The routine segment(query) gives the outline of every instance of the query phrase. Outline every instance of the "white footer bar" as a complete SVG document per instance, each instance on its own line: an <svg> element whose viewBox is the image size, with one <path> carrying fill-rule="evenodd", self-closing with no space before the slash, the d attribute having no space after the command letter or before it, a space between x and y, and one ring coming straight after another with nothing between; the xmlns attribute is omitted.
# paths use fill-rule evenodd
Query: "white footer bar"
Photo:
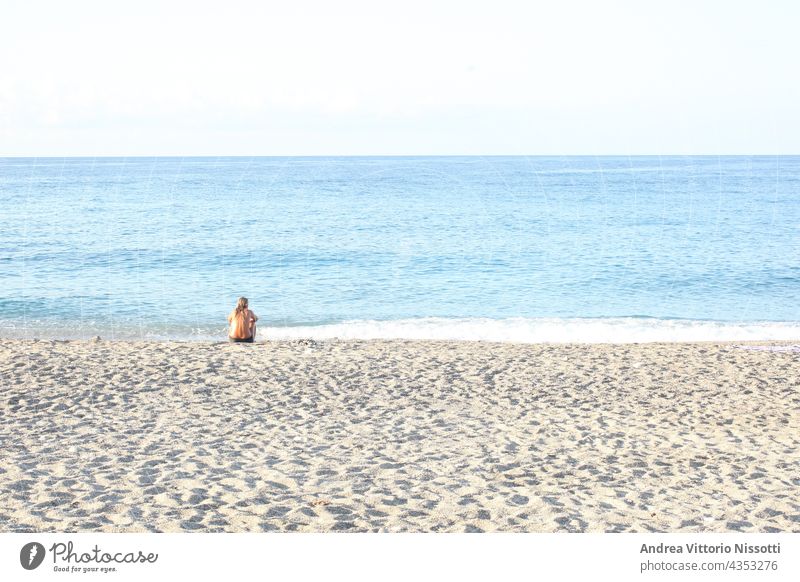
<svg viewBox="0 0 800 582"><path fill-rule="evenodd" d="M345 580L349 582L391 580L493 581L574 579L579 580L678 580L683 579L726 580L800 580L800 534L363 534L88 534L8 534L0 534L0 580L159 580L222 579L228 582L239 580Z"/></svg>

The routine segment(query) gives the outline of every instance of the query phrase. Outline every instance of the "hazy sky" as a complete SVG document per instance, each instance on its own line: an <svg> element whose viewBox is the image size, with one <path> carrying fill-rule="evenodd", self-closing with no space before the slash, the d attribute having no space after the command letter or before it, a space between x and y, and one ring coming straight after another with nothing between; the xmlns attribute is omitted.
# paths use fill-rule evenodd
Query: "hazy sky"
<svg viewBox="0 0 800 582"><path fill-rule="evenodd" d="M799 3L791 1L587 2L561 1L317 1L70 1L0 0L0 155L327 155L368 154L606 154L731 153L800 154Z"/></svg>

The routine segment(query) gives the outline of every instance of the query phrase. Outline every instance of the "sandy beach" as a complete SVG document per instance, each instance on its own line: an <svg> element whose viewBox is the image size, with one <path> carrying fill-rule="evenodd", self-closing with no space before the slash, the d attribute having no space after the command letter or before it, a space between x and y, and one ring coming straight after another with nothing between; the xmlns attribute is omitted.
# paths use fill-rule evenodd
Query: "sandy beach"
<svg viewBox="0 0 800 582"><path fill-rule="evenodd" d="M528 345L467 342L375 341L269 341L256 344L0 340L0 531L219 531L601 532L800 531L800 348L795 344L713 344Z"/></svg>

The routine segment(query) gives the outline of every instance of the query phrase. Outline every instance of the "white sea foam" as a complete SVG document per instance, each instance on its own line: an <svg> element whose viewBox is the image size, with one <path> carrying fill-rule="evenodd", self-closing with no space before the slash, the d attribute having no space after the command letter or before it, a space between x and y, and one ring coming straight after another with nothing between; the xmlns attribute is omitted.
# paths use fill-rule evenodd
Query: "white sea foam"
<svg viewBox="0 0 800 582"><path fill-rule="evenodd" d="M515 318L498 320L478 318L451 319L447 318L427 318L386 321L361 320L314 326L276 327L260 327L259 336L277 339L311 338L316 339L408 339L431 340L474 340L527 343L617 343L715 341L782 340L800 340L800 322L726 322L628 317L630 318Z"/></svg>
<svg viewBox="0 0 800 582"><path fill-rule="evenodd" d="M637 317L613 318L517 318L499 319L477 318L431 318L388 320L389 321L359 320L323 325L258 326L258 340L273 339L362 339L463 340L520 343L627 343L717 341L763 341L767 340L800 341L800 322L733 322ZM47 322L33 322L21 327L0 320L0 338L90 339L96 336L109 340L184 341L217 341L225 339L227 330L224 325L191 326L118 326L110 328L87 321L67 328Z"/></svg>

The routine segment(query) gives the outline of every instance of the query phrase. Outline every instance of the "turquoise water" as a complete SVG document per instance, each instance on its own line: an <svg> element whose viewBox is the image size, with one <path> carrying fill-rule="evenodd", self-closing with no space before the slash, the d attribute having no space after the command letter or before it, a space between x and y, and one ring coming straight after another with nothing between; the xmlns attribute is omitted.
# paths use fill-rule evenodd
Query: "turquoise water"
<svg viewBox="0 0 800 582"><path fill-rule="evenodd" d="M239 295L248 296L259 317L262 337L428 337L533 341L647 341L653 339L800 339L800 157L353 157L345 158L0 158L0 335L8 337L75 337L208 339L225 337L225 318Z"/></svg>

